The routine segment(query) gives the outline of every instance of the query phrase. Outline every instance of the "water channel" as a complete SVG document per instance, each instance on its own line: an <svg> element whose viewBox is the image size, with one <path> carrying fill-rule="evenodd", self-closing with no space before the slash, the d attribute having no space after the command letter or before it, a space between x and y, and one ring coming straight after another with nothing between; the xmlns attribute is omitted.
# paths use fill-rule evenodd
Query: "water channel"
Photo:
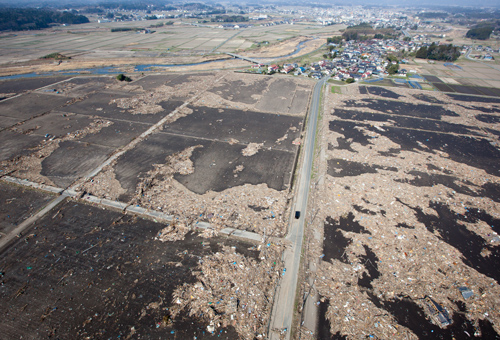
<svg viewBox="0 0 500 340"><path fill-rule="evenodd" d="M48 76L60 76L93 75L107 75L124 73L120 68L128 66L124 65L120 67L111 66L96 68L74 69L73 70L49 72L43 73L31 73L7 76L0 77L0 80L4 80L28 78ZM149 64L135 65L134 72L143 72L152 71L152 68L165 68L182 67L202 65L206 65L218 62L226 61L228 59L221 59L215 60L188 64ZM295 51L287 55L277 57L265 58L254 58L258 60L275 60L284 58L288 58L299 53L302 49L304 44L311 40L305 40L297 45Z"/></svg>

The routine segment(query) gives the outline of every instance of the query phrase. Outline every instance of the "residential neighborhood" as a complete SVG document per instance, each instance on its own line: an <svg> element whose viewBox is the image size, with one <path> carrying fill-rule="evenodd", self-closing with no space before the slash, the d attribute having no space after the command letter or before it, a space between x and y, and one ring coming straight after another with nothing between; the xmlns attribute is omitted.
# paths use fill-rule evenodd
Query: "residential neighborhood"
<svg viewBox="0 0 500 340"><path fill-rule="evenodd" d="M351 78L355 81L384 77L390 75L387 68L392 65L400 65L396 75L403 77L417 73L415 69L401 66L409 63L410 59L407 55L415 52L422 47L428 47L432 44L429 38L424 35L419 35L414 39L372 39L364 41L344 41L341 45L333 43L327 45L329 58L306 65L300 65L296 63L273 64L269 65L263 64L254 64L252 68L253 72L272 74L277 73L292 74L296 76L304 76L319 79L325 76L329 76L333 79L343 81ZM471 57L487 61L495 58L489 53L500 52L489 47L463 45L459 53L464 54L470 51L486 52L486 54L471 55ZM447 45L446 41L434 43L438 45L442 44ZM401 58L394 57L387 58L391 56L405 56Z"/></svg>

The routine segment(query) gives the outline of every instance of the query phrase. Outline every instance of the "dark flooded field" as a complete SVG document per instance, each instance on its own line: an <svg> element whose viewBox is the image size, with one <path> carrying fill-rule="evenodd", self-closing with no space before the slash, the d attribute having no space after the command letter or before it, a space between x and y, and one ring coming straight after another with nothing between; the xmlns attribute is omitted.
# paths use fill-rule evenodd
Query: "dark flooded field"
<svg viewBox="0 0 500 340"><path fill-rule="evenodd" d="M172 303L172 291L181 284L195 282L191 271L196 270L202 257L220 251L222 246L232 246L241 254L255 259L257 253L248 249L251 244L225 238L211 238L209 242L195 234L188 234L184 240L164 243L153 239L165 225L115 212L68 200L36 224L8 250L1 254L1 279L0 296L5 303L0 307L4 320L0 327L3 338L24 338L117 338L130 336L151 339L155 338L174 339L212 338L233 339L239 338L233 327L219 329L215 335L206 330L208 324L200 315L182 315L174 319L170 318L169 307ZM1 194L3 200L21 198L9 188Z"/></svg>
<svg viewBox="0 0 500 340"><path fill-rule="evenodd" d="M279 237L260 252L261 234L277 236L286 232L287 197L302 136L302 127L313 82L235 74L231 72L200 73L135 76L133 82L119 82L115 77L40 78L0 82L6 96L20 95L0 101L0 191L0 281L1 313L0 338L59 339L250 339L266 333L276 284L282 268L280 260L282 245ZM18 181L23 187L9 184Z"/></svg>

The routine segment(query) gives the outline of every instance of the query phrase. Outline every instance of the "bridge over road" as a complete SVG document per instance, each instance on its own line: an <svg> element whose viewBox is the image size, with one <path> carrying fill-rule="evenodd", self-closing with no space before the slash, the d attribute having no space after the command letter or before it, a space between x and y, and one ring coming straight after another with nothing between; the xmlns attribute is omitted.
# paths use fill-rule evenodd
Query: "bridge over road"
<svg viewBox="0 0 500 340"><path fill-rule="evenodd" d="M232 56L232 57L244 60L257 64L264 64L266 65L269 64L258 60L243 56L232 53L225 53L228 55Z"/></svg>

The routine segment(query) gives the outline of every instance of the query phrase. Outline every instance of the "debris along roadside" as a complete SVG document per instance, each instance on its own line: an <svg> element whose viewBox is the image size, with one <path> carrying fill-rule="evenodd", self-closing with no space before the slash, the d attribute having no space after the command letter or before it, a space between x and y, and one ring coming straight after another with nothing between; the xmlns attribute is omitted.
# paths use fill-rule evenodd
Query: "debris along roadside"
<svg viewBox="0 0 500 340"><path fill-rule="evenodd" d="M173 319L182 312L187 310L189 315L210 322L207 331L216 334L218 329L231 325L235 328L242 339L266 339L267 323L270 316L274 291L283 266L279 260L283 246L272 243L256 247L260 252L258 258L250 258L236 252L233 248L225 246L221 251L200 259L200 271L193 273L197 277L197 282L193 284L185 284L177 289L173 295L171 311Z"/></svg>
<svg viewBox="0 0 500 340"><path fill-rule="evenodd" d="M356 86L344 89L344 94L328 95L321 142L324 156L316 165L321 177L311 194L315 209L308 239L308 260L319 263L317 270L307 272L313 279L313 287L307 281L302 288L304 292L315 288L320 296L319 335L325 337L398 339L415 338L466 338L476 336L486 338L500 338L500 272L496 264L500 258L498 235L500 229L499 176L492 164L498 164L499 150L491 140L491 131L500 131L500 125L481 121L475 117L499 104L457 102L441 93L426 93L426 98L413 96L419 91L390 88L401 97L396 101L373 95L360 95ZM301 333L304 339L317 338L302 326ZM424 100L431 96L443 104L430 106Z"/></svg>
<svg viewBox="0 0 500 340"><path fill-rule="evenodd" d="M280 237L285 234L287 226L287 194L273 189L268 188L266 184L252 185L248 184L227 189L221 192L210 191L202 195L191 192L173 178L174 169L168 165L163 165L158 167L144 179L139 187L135 201L142 206L161 211L174 215L179 222L189 225L199 222L209 222L216 231L227 227L254 232L264 235Z"/></svg>

